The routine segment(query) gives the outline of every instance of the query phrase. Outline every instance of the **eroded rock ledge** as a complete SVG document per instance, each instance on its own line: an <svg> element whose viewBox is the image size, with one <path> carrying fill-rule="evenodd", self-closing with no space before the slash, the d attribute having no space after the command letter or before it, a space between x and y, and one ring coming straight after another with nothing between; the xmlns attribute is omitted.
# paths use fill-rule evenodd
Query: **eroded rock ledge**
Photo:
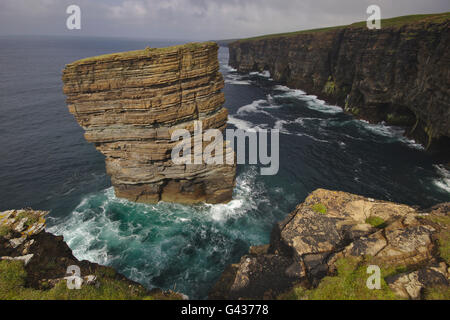
<svg viewBox="0 0 450 320"><path fill-rule="evenodd" d="M447 154L450 149L450 90L449 86L450 36L449 27L450 13L433 15L418 15L382 20L381 30L368 30L365 23L357 23L344 27L337 27L277 35L272 35L236 41L229 44L230 54L229 64L241 72L269 70L274 80L294 88L298 88L341 106L358 117L377 122L385 121L391 124L409 126L408 134L418 140L431 151L435 150Z"/></svg>
<svg viewBox="0 0 450 320"><path fill-rule="evenodd" d="M346 258L356 268L368 262L381 268L385 285L384 291L389 297L419 299L424 297L424 290L438 288L450 297L449 274L450 203L441 204L429 210L421 212L409 206L377 200L347 193L318 189L309 195L286 219L275 226L272 233L270 244L251 248L249 253L241 258L240 262L229 266L224 272L209 295L210 299L275 299L297 287L303 290L314 290L324 282L324 277L335 277L337 269ZM350 289L360 287L360 296L352 296L357 299L376 298L370 290L365 287L367 275L364 269L362 278L352 276ZM330 292L331 298L339 297L342 292ZM329 283L334 280L330 278L325 282Z"/></svg>
<svg viewBox="0 0 450 320"><path fill-rule="evenodd" d="M84 260L80 261L74 257L71 250L61 237L45 232L45 217L48 212L28 209L0 211L0 300L7 299L21 300L64 299L186 299L184 295L170 291L163 291L159 289L150 290L118 273L113 268L104 266ZM78 266L81 272L80 276L82 280L80 290L68 290L66 281L72 274L67 274L68 267L74 265Z"/></svg>
<svg viewBox="0 0 450 320"><path fill-rule="evenodd" d="M191 203L200 202L219 203L231 200L235 179L235 165L200 164L196 165L175 165L171 160L171 151L178 142L171 141L171 134L176 129L187 129L193 134L195 121L201 121L203 131L210 129L224 130L227 122L227 110L223 108L224 98L222 91L224 82L219 70L217 55L218 46L214 43L193 43L185 45L158 49L149 49L94 57L80 60L67 65L63 72L64 92L67 96L68 109L85 130L85 139L95 144L96 148L105 155L106 168L115 190L116 196L139 202L154 203L161 200L170 202ZM224 145L224 154L232 156L233 151Z"/></svg>

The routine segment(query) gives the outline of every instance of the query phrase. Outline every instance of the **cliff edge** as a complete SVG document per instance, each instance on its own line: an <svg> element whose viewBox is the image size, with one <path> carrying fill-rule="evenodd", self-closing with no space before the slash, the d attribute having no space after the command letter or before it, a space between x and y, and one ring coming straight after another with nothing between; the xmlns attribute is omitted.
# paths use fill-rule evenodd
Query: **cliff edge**
<svg viewBox="0 0 450 320"><path fill-rule="evenodd" d="M289 215L273 228L270 244L250 248L249 253L241 258L239 262L227 267L209 295L209 299L310 299L314 300L331 299L450 299L450 203L444 203L427 210L420 211L406 205L377 200L343 192L318 189L312 193ZM379 272L378 288L368 288L367 283L370 276L377 268Z"/></svg>
<svg viewBox="0 0 450 320"><path fill-rule="evenodd" d="M227 110L222 107L224 100L223 88L224 82L219 70L217 55L218 48L215 43L192 43L184 45L157 49L148 49L93 57L80 60L67 65L63 72L64 92L67 96L67 102L69 110L84 129L86 140L95 144L96 148L105 155L106 168L115 190L116 196L139 202L155 203L161 200L170 202L191 203L201 202L220 203L231 200L235 179L235 165L222 164L174 164L171 159L172 148L180 142L171 140L171 135L175 129L185 129L194 135L194 121L201 121L203 130L214 129L224 130L227 122ZM233 156L233 151L225 145L223 154Z"/></svg>
<svg viewBox="0 0 450 320"><path fill-rule="evenodd" d="M327 28L244 39L229 44L230 57L229 64L240 72L269 70L274 80L293 88L298 88L341 106L358 117L375 122L385 121L389 124L408 126L408 135L419 141L431 151L449 152L450 148L450 34L449 29L450 13L430 15L415 15L382 20L380 30L368 30L365 23L356 23L348 26Z"/></svg>

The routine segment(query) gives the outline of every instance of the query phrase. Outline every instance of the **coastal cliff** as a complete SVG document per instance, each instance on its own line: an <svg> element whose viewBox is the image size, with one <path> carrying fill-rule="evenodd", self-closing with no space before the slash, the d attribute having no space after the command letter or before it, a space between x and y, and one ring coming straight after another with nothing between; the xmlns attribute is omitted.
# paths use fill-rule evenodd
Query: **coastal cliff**
<svg viewBox="0 0 450 320"><path fill-rule="evenodd" d="M368 30L365 22L342 27L335 27L239 40L229 44L230 57L229 64L240 72L259 71L268 70L274 80L293 88L298 88L341 106L358 117L374 122L386 121L388 124L408 126L408 135L419 141L431 151L435 150L447 152L450 148L450 34L449 29L450 13L433 15L418 15L382 20L380 30Z"/></svg>
<svg viewBox="0 0 450 320"><path fill-rule="evenodd" d="M171 133L177 129L185 129L194 135L194 121L201 121L203 131L210 129L224 130L227 122L227 110L222 107L224 100L223 88L224 82L219 70L217 55L218 48L215 43L193 43L184 45L158 49L149 49L106 55L83 59L67 65L63 72L64 92L67 96L68 109L85 130L85 137L88 142L94 143L97 149L105 155L106 169L109 174L117 196L138 202L153 203L160 201L187 203L205 202L212 203L221 203L231 200L235 179L235 165L223 164L174 164L171 159L172 148L180 142L171 140ZM233 151L225 144L224 149L225 157L233 155Z"/></svg>
<svg viewBox="0 0 450 320"><path fill-rule="evenodd" d="M343 192L319 189L310 194L291 214L273 228L270 243L266 245L251 247L248 254L243 256L238 263L228 266L209 294L210 299L352 299L450 299L450 203L439 204L427 210L420 211L406 205L377 200ZM367 280L374 271L368 272L368 266L379 268L380 274L379 288L367 288Z"/></svg>
<svg viewBox="0 0 450 320"><path fill-rule="evenodd" d="M187 299L184 295L170 291L163 291L159 289L150 290L118 273L113 268L100 265L85 260L80 261L73 256L72 251L64 241L62 236L56 236L45 231L47 212L28 209L0 211L0 300L65 300L69 299L80 300L132 299L159 300ZM70 277L74 275L69 272L71 266L79 267L80 286L77 290L69 288L67 282L72 281Z"/></svg>

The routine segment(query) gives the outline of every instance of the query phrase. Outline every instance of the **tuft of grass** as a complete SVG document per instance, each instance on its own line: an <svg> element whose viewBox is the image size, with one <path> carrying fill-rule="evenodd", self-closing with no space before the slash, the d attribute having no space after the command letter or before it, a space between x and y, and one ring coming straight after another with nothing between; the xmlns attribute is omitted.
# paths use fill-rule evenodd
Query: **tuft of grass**
<svg viewBox="0 0 450 320"><path fill-rule="evenodd" d="M313 211L315 211L317 213L326 214L327 212L327 208L324 204L320 203L317 203L315 204L311 207Z"/></svg>
<svg viewBox="0 0 450 320"><path fill-rule="evenodd" d="M330 76L323 89L323 93L324 92L328 95L333 95L335 93L336 89L336 84Z"/></svg>
<svg viewBox="0 0 450 320"><path fill-rule="evenodd" d="M430 288L426 288L424 292L424 298L427 300L450 300L450 287L448 286L442 285L438 285Z"/></svg>
<svg viewBox="0 0 450 320"><path fill-rule="evenodd" d="M386 223L382 218L375 216L371 216L365 220L366 223L371 225L372 226L376 228L382 228L386 227Z"/></svg>
<svg viewBox="0 0 450 320"><path fill-rule="evenodd" d="M436 235L438 246L439 253L442 259L448 264L450 264L450 216L429 215L424 218L427 219L439 225L441 229Z"/></svg>
<svg viewBox="0 0 450 320"><path fill-rule="evenodd" d="M16 218L18 222L19 221L25 218L28 220L23 224L28 227L38 222L39 221L39 217L35 215L33 211L23 211L19 213Z"/></svg>
<svg viewBox="0 0 450 320"><path fill-rule="evenodd" d="M384 280L386 276L390 275L393 271L389 269L381 269L381 289L368 289L366 283L368 278L367 269L368 263L362 263L355 257L341 258L336 262L337 272L336 276L328 276L322 279L317 288L309 290L301 287L297 287L285 294L278 297L278 299L285 300L394 300L398 298L391 290Z"/></svg>
<svg viewBox="0 0 450 320"><path fill-rule="evenodd" d="M0 228L0 237L7 237L11 232L12 231L10 227L5 225L1 225Z"/></svg>

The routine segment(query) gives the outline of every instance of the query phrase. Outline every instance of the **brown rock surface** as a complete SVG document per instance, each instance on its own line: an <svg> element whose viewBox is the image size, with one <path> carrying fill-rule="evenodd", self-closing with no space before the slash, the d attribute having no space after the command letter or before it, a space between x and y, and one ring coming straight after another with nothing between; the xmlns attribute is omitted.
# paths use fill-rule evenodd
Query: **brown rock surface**
<svg viewBox="0 0 450 320"><path fill-rule="evenodd" d="M324 276L333 275L336 270L336 263L340 258L363 259L369 258L371 264L391 269L408 270L407 272L386 281L399 298L420 299L423 289L437 285L449 286L446 251L438 251L439 243L436 239L446 231L448 235L450 208L449 204L441 204L429 210L422 212L406 205L377 200L343 192L318 189L312 193L288 216L274 227L269 248L266 246L252 247L247 255L243 256L238 264L233 265L226 270L210 293L210 298L216 299L257 298L274 298L296 286L300 285L306 288L312 288L318 285ZM410 278L416 279L410 289L407 284ZM446 249L449 244L441 243Z"/></svg>
<svg viewBox="0 0 450 320"><path fill-rule="evenodd" d="M178 141L171 141L171 134L176 129L188 129L193 135L194 129L194 121L201 121L203 131L210 129L224 130L227 122L227 110L223 108L224 96L221 90L224 85L217 58L217 45L213 43L193 43L185 45L159 49L149 49L94 57L80 60L67 65L63 72L64 92L67 96L67 102L69 110L84 129L86 140L95 144L96 148L105 155L106 169L109 174L117 196L139 202L154 203L162 200L171 202L192 203L198 202L219 203L231 200L235 179L235 165L219 164L187 164L175 165L171 159L171 151ZM233 157L233 151L224 145L224 155Z"/></svg>

